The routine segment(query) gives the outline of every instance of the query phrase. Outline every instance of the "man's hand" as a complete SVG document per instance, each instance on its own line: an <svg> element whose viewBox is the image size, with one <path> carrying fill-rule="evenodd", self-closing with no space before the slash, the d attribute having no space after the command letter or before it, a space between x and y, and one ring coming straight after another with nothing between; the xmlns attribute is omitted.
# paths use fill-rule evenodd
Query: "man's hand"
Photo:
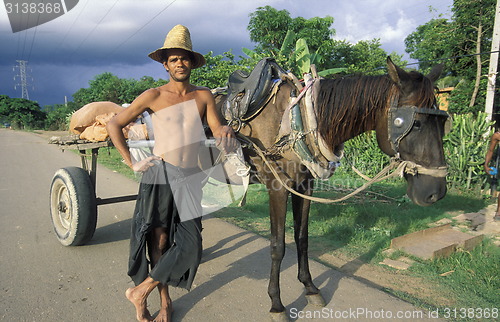
<svg viewBox="0 0 500 322"><path fill-rule="evenodd" d="M230 152L231 152L237 148L237 143L235 134L232 128L228 126L221 126L220 129L215 137L216 137L216 145L217 147L222 149L225 153Z"/></svg>
<svg viewBox="0 0 500 322"><path fill-rule="evenodd" d="M142 173L146 171L151 167L155 165L152 161L155 160L161 160L161 158L157 156L150 156L138 162L133 164L132 167L131 167L134 172L140 172Z"/></svg>

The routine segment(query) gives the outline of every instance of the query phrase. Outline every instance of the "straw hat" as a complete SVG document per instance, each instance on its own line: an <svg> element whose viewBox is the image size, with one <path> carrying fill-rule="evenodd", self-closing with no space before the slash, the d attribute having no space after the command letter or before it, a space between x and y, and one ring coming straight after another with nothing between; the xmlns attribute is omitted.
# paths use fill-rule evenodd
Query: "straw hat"
<svg viewBox="0 0 500 322"><path fill-rule="evenodd" d="M155 51L151 52L148 56L152 59L161 63L163 63L164 59L164 53L169 49L182 49L187 51L193 54L192 69L198 68L202 66L206 63L204 56L192 50L192 44L189 29L182 25L177 25L170 30L165 39L163 47L160 48Z"/></svg>

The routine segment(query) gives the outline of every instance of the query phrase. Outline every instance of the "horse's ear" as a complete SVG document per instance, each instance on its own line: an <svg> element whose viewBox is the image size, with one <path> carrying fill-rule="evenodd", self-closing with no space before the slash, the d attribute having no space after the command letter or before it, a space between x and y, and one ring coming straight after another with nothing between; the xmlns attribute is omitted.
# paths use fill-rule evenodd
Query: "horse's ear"
<svg viewBox="0 0 500 322"><path fill-rule="evenodd" d="M388 74L391 80L399 86L402 87L402 83L407 77L407 73L402 69L395 65L389 55L387 58L387 62Z"/></svg>
<svg viewBox="0 0 500 322"><path fill-rule="evenodd" d="M431 71L427 76L431 81L433 83L435 83L439 78L443 70L444 66L444 64L440 64L435 66L434 66Z"/></svg>

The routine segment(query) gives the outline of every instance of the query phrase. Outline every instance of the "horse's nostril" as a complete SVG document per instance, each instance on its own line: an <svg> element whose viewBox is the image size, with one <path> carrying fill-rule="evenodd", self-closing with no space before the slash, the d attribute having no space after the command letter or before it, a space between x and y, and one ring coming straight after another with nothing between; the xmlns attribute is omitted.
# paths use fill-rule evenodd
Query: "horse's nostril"
<svg viewBox="0 0 500 322"><path fill-rule="evenodd" d="M431 203L433 203L439 200L438 194L436 192L435 194L431 194L428 198L428 202Z"/></svg>
<svg viewBox="0 0 500 322"><path fill-rule="evenodd" d="M444 197L446 190L442 191L437 191L428 195L427 200L428 203L430 204L434 203L438 201L442 198Z"/></svg>

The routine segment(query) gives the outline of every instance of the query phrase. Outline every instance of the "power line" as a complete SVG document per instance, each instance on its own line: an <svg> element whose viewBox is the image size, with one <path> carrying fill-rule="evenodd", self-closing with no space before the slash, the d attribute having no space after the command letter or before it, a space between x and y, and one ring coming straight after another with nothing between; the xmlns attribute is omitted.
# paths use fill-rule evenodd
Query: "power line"
<svg viewBox="0 0 500 322"><path fill-rule="evenodd" d="M404 66L417 65L415 64L428 63L442 61L447 60L451 60L457 58L471 57L474 56L488 54L499 52L500 51L491 51L487 52L484 52L472 54L460 55L443 58L440 58L431 60L419 61L414 63L410 63Z"/></svg>
<svg viewBox="0 0 500 322"><path fill-rule="evenodd" d="M85 10L90 0L87 0L84 5L79 11L77 16L73 21L71 25L67 30L64 36L61 40L57 46L54 50L54 52L59 52L59 50L65 42L65 41L69 34L71 30L72 30L76 23L79 19L81 15Z"/></svg>
<svg viewBox="0 0 500 322"><path fill-rule="evenodd" d="M174 0L171 2L142 26L138 29L131 35L113 49L107 56L111 56L115 51L128 41L137 34L149 24L154 20L167 9L174 3L178 0Z"/></svg>
<svg viewBox="0 0 500 322"><path fill-rule="evenodd" d="M112 55L116 50L122 46L132 38L135 36L148 25L152 22L166 10L173 4L178 0L174 0L169 3L155 15L134 32L123 41L112 49L106 56L108 57ZM75 79L79 76L75 74L73 78L71 80ZM76 51L76 50L70 55L72 56ZM82 42L79 47L84 43Z"/></svg>
<svg viewBox="0 0 500 322"><path fill-rule="evenodd" d="M451 60L457 58L469 57L473 56L490 54L493 53L500 52L500 51L490 51L488 52L483 52L474 54L460 55L442 58L433 59L433 60L418 61L413 63L409 63L405 65L401 65L400 67L406 67L411 65L415 65L425 63L438 62L447 60ZM373 72L384 69L388 69L387 68L386 66L381 66L362 72L364 73L368 73ZM357 75L360 73L356 73L352 74L346 75L345 76L353 75Z"/></svg>
<svg viewBox="0 0 500 322"><path fill-rule="evenodd" d="M72 53L70 56L70 58L80 49L83 44L91 35L97 28L104 19L110 12L115 6L118 2L118 0L116 0L113 4L102 17L94 27L87 35L82 41L79 45Z"/></svg>
<svg viewBox="0 0 500 322"><path fill-rule="evenodd" d="M34 32L30 47L27 60L29 61L31 57L31 52L32 54L33 47L37 33L39 23L41 14L40 13L38 10L37 21ZM42 2L44 5L44 1L46 0L43 0Z"/></svg>

